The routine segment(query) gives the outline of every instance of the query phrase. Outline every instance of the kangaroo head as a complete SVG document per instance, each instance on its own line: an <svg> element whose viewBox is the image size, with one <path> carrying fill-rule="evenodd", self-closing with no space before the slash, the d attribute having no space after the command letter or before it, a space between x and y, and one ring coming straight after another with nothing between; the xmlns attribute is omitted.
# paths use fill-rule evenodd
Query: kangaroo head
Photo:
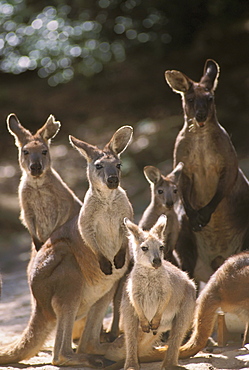
<svg viewBox="0 0 249 370"><path fill-rule="evenodd" d="M157 269L162 265L162 261L164 257L164 231L166 226L167 220L166 215L161 215L158 219L155 225L148 231L144 231L139 227L128 219L126 218L124 219L124 223L128 232L128 236L130 240L135 263L151 268Z"/></svg>
<svg viewBox="0 0 249 370"><path fill-rule="evenodd" d="M207 121L212 119L215 114L214 95L218 80L219 72L219 66L213 59L208 59L205 64L203 75L198 83L192 80L181 72L173 70L165 72L165 78L170 87L176 92L182 95L184 113L187 120L190 125L195 125L198 127L204 127L206 122Z"/></svg>
<svg viewBox="0 0 249 370"><path fill-rule="evenodd" d="M110 141L105 146L103 150L102 150L97 147L80 140L72 136L68 136L71 143L84 157L87 161L88 166L87 169L88 178L91 186L100 189L106 188L111 189L115 189L119 186L121 167L120 155L127 147L131 139L133 131L132 127L128 126L123 126L115 132Z"/></svg>
<svg viewBox="0 0 249 370"><path fill-rule="evenodd" d="M35 178L42 176L45 172L51 166L51 162L49 150L50 139L56 135L60 127L60 123L55 121L55 119L51 114L45 124L36 132L36 134L32 135L31 132L23 127L15 114L10 114L7 118L7 126L9 131L15 138L15 143L19 150L19 159L20 167L28 174Z"/></svg>
<svg viewBox="0 0 249 370"><path fill-rule="evenodd" d="M151 187L152 199L154 203L161 211L167 215L173 207L176 202L179 198L178 193L178 182L183 168L183 164L184 163L180 162L171 173L166 176L162 175L159 169L153 166L148 166L144 167L144 173L146 178L150 184Z"/></svg>

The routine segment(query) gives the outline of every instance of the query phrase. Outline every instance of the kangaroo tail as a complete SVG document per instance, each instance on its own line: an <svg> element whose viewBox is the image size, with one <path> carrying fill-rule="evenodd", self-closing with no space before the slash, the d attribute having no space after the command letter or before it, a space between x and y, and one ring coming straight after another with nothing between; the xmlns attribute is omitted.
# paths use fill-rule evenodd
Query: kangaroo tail
<svg viewBox="0 0 249 370"><path fill-rule="evenodd" d="M33 311L28 324L21 337L14 342L10 344L0 347L0 364L16 363L23 360L28 359L32 357L37 354L46 339L50 333L54 326L54 321L45 316L42 312L42 310L36 307Z"/></svg>
<svg viewBox="0 0 249 370"><path fill-rule="evenodd" d="M210 285L205 287L209 289L204 289L198 298L195 313L193 324L193 331L190 338L187 343L180 347L179 358L184 359L193 356L205 347L207 341L213 330L216 318L216 311L220 304L220 301L216 293L214 292L215 288Z"/></svg>

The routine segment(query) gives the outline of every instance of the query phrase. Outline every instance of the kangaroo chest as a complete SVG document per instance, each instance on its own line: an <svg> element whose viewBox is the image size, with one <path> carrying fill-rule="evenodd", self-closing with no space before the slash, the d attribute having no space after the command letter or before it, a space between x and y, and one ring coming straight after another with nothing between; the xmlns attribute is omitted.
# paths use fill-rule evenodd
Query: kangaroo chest
<svg viewBox="0 0 249 370"><path fill-rule="evenodd" d="M220 150L215 143L215 135L201 134L202 133L190 135L181 134L177 143L175 151L177 162L182 161L184 164L184 173L189 179L191 183L190 196L190 201L193 207L201 207L209 202L215 193L221 172L224 165L224 159Z"/></svg>
<svg viewBox="0 0 249 370"><path fill-rule="evenodd" d="M112 260L114 256L119 250L122 244L125 237L124 232L122 226L124 217L131 217L125 204L117 201L113 200L113 202L106 204L102 204L101 207L96 207L94 211L93 218L92 220L95 233L95 237L98 244L104 255Z"/></svg>
<svg viewBox="0 0 249 370"><path fill-rule="evenodd" d="M172 320L175 315L175 308L172 301L171 296L171 288L167 274L162 270L162 273L158 271L150 271L150 269L138 269L137 272L135 268L132 273L132 278L129 279L128 284L128 290L130 293L130 300L135 308L137 303L144 313L145 316L150 322L155 315L160 305L165 304L165 307L162 316L160 325L165 329L170 329Z"/></svg>
<svg viewBox="0 0 249 370"><path fill-rule="evenodd" d="M38 239L42 241L46 241L47 239L56 228L62 224L67 221L70 205L68 202L64 202L61 196L58 200L58 195L52 189L48 189L45 187L37 188L25 187L25 190L21 192L22 212L21 216L24 221L27 225L29 229L33 230Z"/></svg>

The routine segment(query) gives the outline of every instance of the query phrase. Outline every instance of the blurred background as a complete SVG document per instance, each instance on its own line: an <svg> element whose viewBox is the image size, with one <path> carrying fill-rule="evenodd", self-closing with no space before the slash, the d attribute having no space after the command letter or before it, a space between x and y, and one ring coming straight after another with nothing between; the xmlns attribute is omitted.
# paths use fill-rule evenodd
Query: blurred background
<svg viewBox="0 0 249 370"><path fill-rule="evenodd" d="M249 177L249 0L62 0L8 0L0 2L0 226L0 270L7 272L27 262L29 258L30 240L28 233L19 220L18 188L20 173L14 139L7 131L6 116L13 111L24 126L34 133L43 125L51 113L62 123L61 130L51 144L52 165L82 200L88 186L86 179L86 162L68 143L69 134L102 148L121 125L131 125L135 128L133 142L122 156L123 166L122 186L126 189L134 208L136 222L150 201L149 185L143 174L143 166L156 165L165 175L172 170L172 155L175 139L183 123L183 119L180 96L173 93L165 82L164 71L168 69L179 69L195 81L200 79L206 58L213 58L220 66L221 70L216 96L216 103L219 121L228 132L237 151L241 167Z"/></svg>

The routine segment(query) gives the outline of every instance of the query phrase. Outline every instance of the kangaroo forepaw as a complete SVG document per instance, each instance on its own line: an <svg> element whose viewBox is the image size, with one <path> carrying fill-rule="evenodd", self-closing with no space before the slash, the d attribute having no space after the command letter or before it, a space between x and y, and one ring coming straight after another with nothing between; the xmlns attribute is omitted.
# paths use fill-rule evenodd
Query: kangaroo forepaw
<svg viewBox="0 0 249 370"><path fill-rule="evenodd" d="M150 332L151 327L149 322L147 321L140 321L140 324L143 332L148 333Z"/></svg>
<svg viewBox="0 0 249 370"><path fill-rule="evenodd" d="M198 212L198 222L203 226L201 227L205 227L209 222L211 217L211 214L209 210L208 211L205 207L201 209Z"/></svg>
<svg viewBox="0 0 249 370"><path fill-rule="evenodd" d="M100 268L105 275L111 275L112 273L112 264L106 257L102 256L99 258L99 262Z"/></svg>
<svg viewBox="0 0 249 370"><path fill-rule="evenodd" d="M150 327L152 331L156 331L158 328L160 324L160 320L152 320L150 324Z"/></svg>
<svg viewBox="0 0 249 370"><path fill-rule="evenodd" d="M114 258L114 264L117 270L118 269L119 269L123 267L125 263L126 251L122 249L116 254L116 256Z"/></svg>

